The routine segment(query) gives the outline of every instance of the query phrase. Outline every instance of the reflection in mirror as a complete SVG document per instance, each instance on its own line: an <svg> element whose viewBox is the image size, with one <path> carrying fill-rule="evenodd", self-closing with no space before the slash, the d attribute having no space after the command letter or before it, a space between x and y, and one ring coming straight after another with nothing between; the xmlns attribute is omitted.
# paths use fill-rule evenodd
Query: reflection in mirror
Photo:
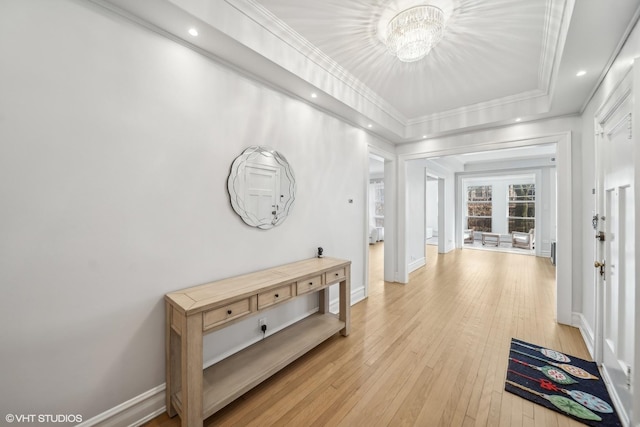
<svg viewBox="0 0 640 427"><path fill-rule="evenodd" d="M251 146L235 159L232 165L227 184L230 197L231 204L236 213L249 225L263 229L269 229L283 222L288 215L295 199L295 179L292 169L283 155L276 151L264 146Z"/></svg>

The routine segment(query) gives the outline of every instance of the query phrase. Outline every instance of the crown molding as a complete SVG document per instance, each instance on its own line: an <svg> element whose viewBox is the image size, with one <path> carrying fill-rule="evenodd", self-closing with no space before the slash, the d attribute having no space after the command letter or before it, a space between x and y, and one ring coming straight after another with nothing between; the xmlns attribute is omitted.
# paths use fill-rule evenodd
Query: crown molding
<svg viewBox="0 0 640 427"><path fill-rule="evenodd" d="M570 20L575 2L575 0L548 0L548 5L545 17L545 23L543 31L543 42L540 63L538 88L548 95L552 95L555 81L563 51L569 28Z"/></svg>
<svg viewBox="0 0 640 427"><path fill-rule="evenodd" d="M533 90L514 95L509 96L454 109L431 114L416 118L407 120L406 124L408 126L426 123L433 121L441 120L458 116L466 116L472 113L476 113L489 110L507 105L512 105L517 103L534 99L546 99L548 94L540 89Z"/></svg>
<svg viewBox="0 0 640 427"><path fill-rule="evenodd" d="M403 114L336 62L288 25L255 0L225 0L226 3L266 30L331 75L341 81L379 109L383 110L385 114L406 126L407 119Z"/></svg>

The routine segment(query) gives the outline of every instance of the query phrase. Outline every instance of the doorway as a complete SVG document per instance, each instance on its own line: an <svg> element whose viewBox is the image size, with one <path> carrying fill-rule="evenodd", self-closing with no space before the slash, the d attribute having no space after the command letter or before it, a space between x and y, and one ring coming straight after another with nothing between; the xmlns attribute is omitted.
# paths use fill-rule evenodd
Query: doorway
<svg viewBox="0 0 640 427"><path fill-rule="evenodd" d="M380 288L380 281L384 278L385 264L385 250L384 246L385 234L385 159L377 154L370 153L369 158L369 165L367 187L367 207L366 220L367 227L366 231L367 239L367 267L365 271L367 287L367 295L374 290Z"/></svg>
<svg viewBox="0 0 640 427"><path fill-rule="evenodd" d="M426 230L425 237L425 243L428 245L438 245L439 235L438 218L439 191L438 193L438 177L426 173L426 193L425 198L426 202L425 215L426 219L425 230Z"/></svg>

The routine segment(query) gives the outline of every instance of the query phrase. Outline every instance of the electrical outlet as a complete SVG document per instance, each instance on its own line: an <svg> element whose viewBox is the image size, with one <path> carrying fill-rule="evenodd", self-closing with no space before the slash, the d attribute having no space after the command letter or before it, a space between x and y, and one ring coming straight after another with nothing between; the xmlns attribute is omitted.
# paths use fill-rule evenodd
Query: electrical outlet
<svg viewBox="0 0 640 427"><path fill-rule="evenodd" d="M259 319L259 327L263 327L261 326L266 325L267 319L268 318L264 317Z"/></svg>

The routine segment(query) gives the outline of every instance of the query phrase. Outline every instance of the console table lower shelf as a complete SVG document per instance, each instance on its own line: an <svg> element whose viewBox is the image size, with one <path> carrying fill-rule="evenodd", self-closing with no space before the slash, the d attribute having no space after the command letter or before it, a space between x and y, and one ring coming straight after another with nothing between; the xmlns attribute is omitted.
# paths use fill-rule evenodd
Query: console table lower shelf
<svg viewBox="0 0 640 427"><path fill-rule="evenodd" d="M345 328L345 322L330 314L315 314L288 327L205 369L203 377L203 413L202 418L207 418L312 349ZM182 395L179 390L172 398L174 406L182 417Z"/></svg>

